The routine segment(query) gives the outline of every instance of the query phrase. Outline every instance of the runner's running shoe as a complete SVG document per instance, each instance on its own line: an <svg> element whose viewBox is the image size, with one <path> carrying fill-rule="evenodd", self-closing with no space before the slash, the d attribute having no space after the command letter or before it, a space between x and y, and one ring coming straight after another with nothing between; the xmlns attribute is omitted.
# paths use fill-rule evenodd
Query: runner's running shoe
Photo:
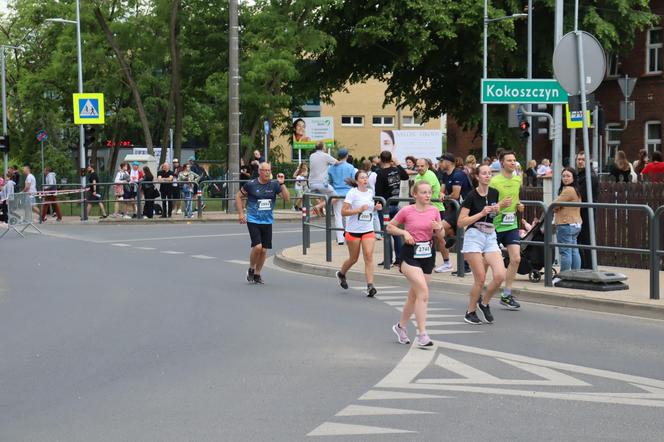
<svg viewBox="0 0 664 442"><path fill-rule="evenodd" d="M484 318L484 321L488 323L493 323L494 319L494 318L490 310L490 309L489 305L483 306L485 305L482 305L481 297L480 300L477 305L479 309L479 311Z"/></svg>
<svg viewBox="0 0 664 442"><path fill-rule="evenodd" d="M377 292L376 288L372 285L370 285L367 287L366 296L369 297L373 297L375 296Z"/></svg>
<svg viewBox="0 0 664 442"><path fill-rule="evenodd" d="M478 316L477 316L476 312L466 312L465 316L464 317L464 321L470 324L475 325L481 325L482 323Z"/></svg>
<svg viewBox="0 0 664 442"><path fill-rule="evenodd" d="M416 344L420 347L426 347L433 346L433 341L429 338L428 334L424 333L425 334L417 335L416 340Z"/></svg>
<svg viewBox="0 0 664 442"><path fill-rule="evenodd" d="M344 289L348 289L348 284L346 278L345 274L344 276L340 271L336 271L336 276L339 282L340 286Z"/></svg>
<svg viewBox="0 0 664 442"><path fill-rule="evenodd" d="M451 263L449 262L445 263L444 263L440 266L434 269L434 272L439 273L449 272L453 270L453 267Z"/></svg>
<svg viewBox="0 0 664 442"><path fill-rule="evenodd" d="M254 269L250 268L247 271L247 273L246 278L248 282L254 282Z"/></svg>
<svg viewBox="0 0 664 442"><path fill-rule="evenodd" d="M401 344L410 344L410 341L407 335L407 331L403 328L397 323L398 324L393 325L392 329L395 334L397 335L398 341Z"/></svg>
<svg viewBox="0 0 664 442"><path fill-rule="evenodd" d="M256 284L264 284L264 282L261 277L260 274L254 274L253 278L253 282Z"/></svg>
<svg viewBox="0 0 664 442"><path fill-rule="evenodd" d="M520 308L520 304L516 301L512 295L506 295L508 296L503 295L500 299L500 303L510 309L515 310Z"/></svg>

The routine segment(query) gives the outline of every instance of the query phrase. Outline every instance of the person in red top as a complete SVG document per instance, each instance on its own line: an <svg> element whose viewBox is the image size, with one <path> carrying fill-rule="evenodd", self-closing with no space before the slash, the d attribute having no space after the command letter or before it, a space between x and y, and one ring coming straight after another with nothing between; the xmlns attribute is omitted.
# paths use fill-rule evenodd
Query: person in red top
<svg viewBox="0 0 664 442"><path fill-rule="evenodd" d="M387 230L391 235L403 237L405 243L401 251L401 271L409 281L410 287L400 320L392 329L398 338L398 342L402 344L410 344L406 330L411 315L415 314L418 333L416 340L417 346L426 347L434 345L426 331L426 320L429 290L428 286L435 263L435 250L433 238L434 234L444 243L444 236L443 224L437 208L431 205L432 187L428 182L419 181L413 185L411 193L415 200L415 204L407 206L400 210L388 225Z"/></svg>
<svg viewBox="0 0 664 442"><path fill-rule="evenodd" d="M651 161L644 168L641 173L642 177L652 182L657 181L664 181L662 178L664 177L664 165L662 153L659 151L653 151Z"/></svg>

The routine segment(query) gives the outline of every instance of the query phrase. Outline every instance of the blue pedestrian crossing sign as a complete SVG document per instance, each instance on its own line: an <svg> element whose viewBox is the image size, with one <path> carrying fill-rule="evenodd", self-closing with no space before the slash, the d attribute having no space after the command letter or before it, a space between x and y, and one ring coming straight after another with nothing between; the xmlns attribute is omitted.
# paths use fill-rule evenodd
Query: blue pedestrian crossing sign
<svg viewBox="0 0 664 442"><path fill-rule="evenodd" d="M104 124L104 97L102 93L84 93L82 94L73 94L74 120L75 124Z"/></svg>

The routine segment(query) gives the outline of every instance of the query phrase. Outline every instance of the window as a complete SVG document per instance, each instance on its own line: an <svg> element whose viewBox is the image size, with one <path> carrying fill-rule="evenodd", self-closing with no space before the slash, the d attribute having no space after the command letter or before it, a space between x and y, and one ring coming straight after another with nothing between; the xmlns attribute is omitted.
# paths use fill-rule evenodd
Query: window
<svg viewBox="0 0 664 442"><path fill-rule="evenodd" d="M406 116L402 116L402 124L405 126L421 126L423 123L421 118L417 117L417 118L411 115L404 115Z"/></svg>
<svg viewBox="0 0 664 442"><path fill-rule="evenodd" d="M622 126L616 123L606 124L606 156L605 161L607 161L611 158L615 158L616 153L620 148L622 131L618 129Z"/></svg>
<svg viewBox="0 0 664 442"><path fill-rule="evenodd" d="M621 75L622 71L622 65L619 56L616 54L607 54L607 77L617 77Z"/></svg>
<svg viewBox="0 0 664 442"><path fill-rule="evenodd" d="M661 121L648 121L645 125L645 147L648 151L650 155L654 150L661 150L662 139L661 132Z"/></svg>
<svg viewBox="0 0 664 442"><path fill-rule="evenodd" d="M394 117L392 116L373 116L372 121L372 125L375 126L393 126L394 124Z"/></svg>
<svg viewBox="0 0 664 442"><path fill-rule="evenodd" d="M362 116L342 116L341 118L341 122L342 126L353 126L360 127L364 125L364 117Z"/></svg>
<svg viewBox="0 0 664 442"><path fill-rule="evenodd" d="M658 73L662 72L662 58L663 36L663 28L653 28L648 31L647 38L647 51L646 64L647 62L646 71L648 73Z"/></svg>

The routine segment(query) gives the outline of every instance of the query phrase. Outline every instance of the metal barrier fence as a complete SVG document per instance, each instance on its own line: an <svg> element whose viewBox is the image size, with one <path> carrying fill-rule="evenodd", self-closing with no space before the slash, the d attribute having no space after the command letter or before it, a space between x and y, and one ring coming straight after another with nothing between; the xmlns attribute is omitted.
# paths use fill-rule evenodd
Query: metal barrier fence
<svg viewBox="0 0 664 442"><path fill-rule="evenodd" d="M344 199L345 197L336 195L330 196L314 193L305 193L303 196L302 215L303 235L302 241L303 255L307 255L307 250L310 246L311 227L317 228L325 230L326 238L325 237L326 262L332 262L332 232L337 231L343 231L343 228L333 227L331 220L334 200ZM386 226L389 221L389 206L393 203L398 203L403 202L414 203L414 198L403 198L391 197L387 201L381 197L375 197L374 202L380 202L383 208L383 228L380 232L383 236L383 268L388 270L391 268L392 252L392 237L387 231ZM311 199L318 199L325 200L325 225L316 224L311 222ZM455 250L457 258L457 276L464 277L465 273L464 259L461 250L463 242L464 228L457 228ZM458 213L460 206L458 201L446 198L445 201L453 204Z"/></svg>
<svg viewBox="0 0 664 442"><path fill-rule="evenodd" d="M659 238L658 232L653 231L656 226L655 220L655 212L648 205L632 204L622 204L598 203L554 202L547 206L544 212L544 241L521 241L522 244L539 245L544 245L544 283L546 287L553 287L553 264L552 247L557 247L604 251L614 251L626 253L651 254L651 265L649 270L650 280L650 299L659 299L659 271L656 263L659 255L658 244L654 240ZM553 225L553 212L558 207L575 207L593 209L608 209L635 210L644 212L648 218L650 235L649 236L649 248L634 248L603 246L592 246L588 245L553 242L553 229L549 227ZM528 203L544 204L540 202L529 201ZM656 210L661 213L660 209L664 209L663 206Z"/></svg>
<svg viewBox="0 0 664 442"><path fill-rule="evenodd" d="M34 225L32 216L35 205L34 196L28 193L16 193L7 198L7 228L0 236L1 239L11 230L15 231L19 236L24 237L23 233L27 228L31 227L41 234L42 232Z"/></svg>
<svg viewBox="0 0 664 442"><path fill-rule="evenodd" d="M57 197L57 203L69 208L69 215L73 214L75 205L86 203L97 204L101 203L107 213L111 213L115 204L128 204L135 205L136 218L143 218L143 210L146 199L142 189L145 184L153 184L161 193L161 187L175 184L166 182L152 181L141 181L137 183L121 183L109 182L97 183L98 192L103 196L100 200L90 200L88 190L81 192L78 184L58 184L58 192L53 195ZM199 219L203 217L203 211L206 205L205 199L219 202L219 210L228 211L228 201L235 200L235 193L229 191L233 184L238 188L248 180L237 180L207 180L193 184L196 188L192 199L195 207L194 211ZM134 199L126 200L115 197L115 186L130 186L130 190L137 193ZM170 204L179 203L186 203L187 199L182 196L178 198L167 198ZM180 189L188 182L178 180L176 188ZM161 196L151 199L156 203L161 203L165 199ZM295 184L298 180L292 179L285 179L286 185ZM298 201L299 198L291 197L291 201ZM46 204L45 200L37 204ZM282 208L287 208L284 201ZM84 193L81 199L80 193ZM278 202L276 208L280 208Z"/></svg>

